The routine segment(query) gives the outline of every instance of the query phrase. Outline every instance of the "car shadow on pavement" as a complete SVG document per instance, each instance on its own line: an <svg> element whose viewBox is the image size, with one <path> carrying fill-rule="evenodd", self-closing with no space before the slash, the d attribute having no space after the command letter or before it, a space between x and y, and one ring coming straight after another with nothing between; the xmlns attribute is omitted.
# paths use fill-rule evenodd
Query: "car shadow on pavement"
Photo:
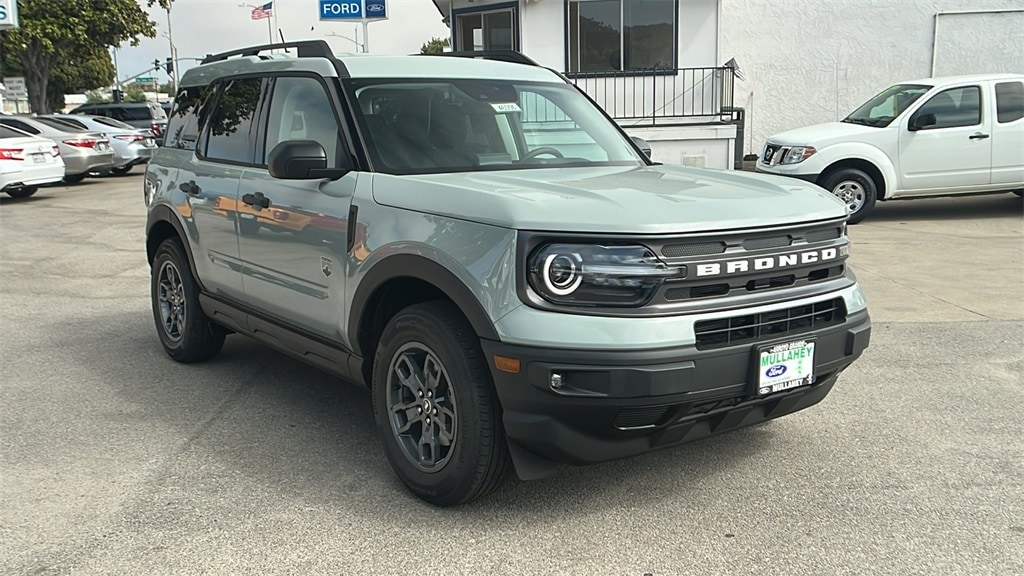
<svg viewBox="0 0 1024 576"><path fill-rule="evenodd" d="M893 200L877 203L873 211L865 218L865 223L878 222L894 222L910 220L966 220L992 218L1000 218L1015 215L1019 216L1024 215L1024 201L1013 193L1005 194L950 197L925 198L906 200Z"/></svg>
<svg viewBox="0 0 1024 576"><path fill-rule="evenodd" d="M368 390L346 383L244 337L230 336L221 354L209 362L190 365L176 364L162 352L148 314L132 312L114 318L96 319L62 330L55 345L66 351L67 358L100 377L121 405L113 409L136 412L156 429L173 430L154 457L166 459L165 469L187 468L168 477L207 473L216 478L218 469L242 473L247 482L260 485L265 492L298 495L310 506L343 508L345 513L377 517L385 510L438 510L410 495L390 469L375 427ZM524 483L513 476L493 494L449 512L458 515L469 515L496 527L512 518L547 517L554 511L585 513L588 508L612 501L620 505L699 494L707 478L728 474L734 465L769 451L784 451L791 438L773 446L776 424L770 423L638 457L583 467L566 466L549 478ZM174 487L179 492L196 490L190 485Z"/></svg>

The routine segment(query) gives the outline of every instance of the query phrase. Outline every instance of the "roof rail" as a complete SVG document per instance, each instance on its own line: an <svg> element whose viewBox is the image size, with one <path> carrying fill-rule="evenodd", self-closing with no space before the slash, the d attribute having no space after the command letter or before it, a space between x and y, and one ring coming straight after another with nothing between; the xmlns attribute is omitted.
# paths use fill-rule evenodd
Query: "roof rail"
<svg viewBox="0 0 1024 576"><path fill-rule="evenodd" d="M206 56L201 63L206 64L225 60L233 56L257 56L261 52L276 49L282 49L295 48L299 58L310 57L316 57L333 58L333 53L329 45L323 40L306 40L302 41L287 42L254 46Z"/></svg>
<svg viewBox="0 0 1024 576"><path fill-rule="evenodd" d="M461 51L445 52L431 55L494 60L499 61L529 65L534 66L540 66L539 64L522 53L514 50L485 50L481 51Z"/></svg>

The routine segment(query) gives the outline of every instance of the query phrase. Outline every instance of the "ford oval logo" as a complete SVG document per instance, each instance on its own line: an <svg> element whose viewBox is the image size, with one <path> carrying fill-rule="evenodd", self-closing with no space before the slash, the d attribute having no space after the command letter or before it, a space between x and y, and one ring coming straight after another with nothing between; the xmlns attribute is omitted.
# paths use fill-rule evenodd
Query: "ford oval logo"
<svg viewBox="0 0 1024 576"><path fill-rule="evenodd" d="M770 367L765 373L766 377L773 378L783 375L787 370L786 366L779 364Z"/></svg>
<svg viewBox="0 0 1024 576"><path fill-rule="evenodd" d="M368 12L380 12L384 10L384 5L380 4L368 4L366 7Z"/></svg>

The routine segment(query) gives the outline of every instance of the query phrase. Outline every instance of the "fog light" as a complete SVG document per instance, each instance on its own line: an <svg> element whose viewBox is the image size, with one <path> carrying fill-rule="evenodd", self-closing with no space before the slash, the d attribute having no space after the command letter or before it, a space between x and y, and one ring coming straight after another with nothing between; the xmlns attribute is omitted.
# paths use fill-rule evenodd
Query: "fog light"
<svg viewBox="0 0 1024 576"><path fill-rule="evenodd" d="M564 384L563 378L561 374L556 373L552 373L550 377L550 385L552 389L560 389Z"/></svg>

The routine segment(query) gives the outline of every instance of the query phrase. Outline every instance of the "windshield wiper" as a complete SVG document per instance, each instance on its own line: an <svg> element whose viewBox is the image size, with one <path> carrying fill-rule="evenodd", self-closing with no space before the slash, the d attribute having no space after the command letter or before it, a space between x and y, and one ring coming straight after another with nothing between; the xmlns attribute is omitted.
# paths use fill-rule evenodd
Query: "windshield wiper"
<svg viewBox="0 0 1024 576"><path fill-rule="evenodd" d="M861 125L872 126L874 125L870 120L861 118L846 117L840 122L847 123L852 123Z"/></svg>

